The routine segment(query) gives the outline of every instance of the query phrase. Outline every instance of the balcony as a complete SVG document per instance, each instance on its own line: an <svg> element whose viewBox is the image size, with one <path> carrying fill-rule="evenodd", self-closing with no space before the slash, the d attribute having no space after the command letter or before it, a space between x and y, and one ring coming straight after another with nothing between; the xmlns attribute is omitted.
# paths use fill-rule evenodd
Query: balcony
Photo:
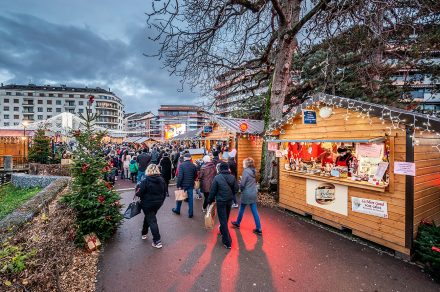
<svg viewBox="0 0 440 292"><path fill-rule="evenodd" d="M69 108L74 108L77 106L73 103L66 103L65 102L64 107Z"/></svg>
<svg viewBox="0 0 440 292"><path fill-rule="evenodd" d="M25 110L25 109L21 112L24 114L28 113L33 114L34 113L33 109L29 109Z"/></svg>

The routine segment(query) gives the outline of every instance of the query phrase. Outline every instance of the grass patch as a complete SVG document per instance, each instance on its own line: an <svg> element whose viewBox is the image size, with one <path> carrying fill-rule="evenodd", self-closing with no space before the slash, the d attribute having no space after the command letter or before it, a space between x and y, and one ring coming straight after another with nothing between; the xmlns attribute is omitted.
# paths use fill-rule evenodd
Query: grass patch
<svg viewBox="0 0 440 292"><path fill-rule="evenodd" d="M34 196L42 189L40 187L30 188L24 189L26 188L18 188L10 184L8 184L0 187L0 220L7 216L10 213Z"/></svg>

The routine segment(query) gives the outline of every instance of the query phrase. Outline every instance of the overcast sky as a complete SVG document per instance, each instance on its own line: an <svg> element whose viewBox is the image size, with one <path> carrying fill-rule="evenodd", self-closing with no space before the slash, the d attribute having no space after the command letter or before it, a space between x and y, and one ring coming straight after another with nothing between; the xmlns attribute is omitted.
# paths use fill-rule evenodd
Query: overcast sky
<svg viewBox="0 0 440 292"><path fill-rule="evenodd" d="M145 13L151 8L151 0L108 0L102 1L80 0L71 1L65 0L15 0L11 1L2 1L0 12L0 82L6 83L26 84L30 83L41 84L81 86L109 88L124 100L125 112L156 111L160 104L196 104L198 95L188 90L179 93L180 84L178 79L169 75L158 60L145 57L141 54L153 52L147 39L148 31L145 24Z"/></svg>

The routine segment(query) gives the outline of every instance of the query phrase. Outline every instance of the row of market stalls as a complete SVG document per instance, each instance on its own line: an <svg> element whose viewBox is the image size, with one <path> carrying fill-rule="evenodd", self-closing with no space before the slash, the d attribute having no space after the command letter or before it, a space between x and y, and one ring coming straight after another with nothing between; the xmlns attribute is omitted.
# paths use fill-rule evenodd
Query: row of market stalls
<svg viewBox="0 0 440 292"><path fill-rule="evenodd" d="M229 150L236 149L237 153L236 161L238 168L238 176L241 176L243 169L243 161L245 158L252 157L257 168L257 174L260 170L262 146L263 140L262 136L264 129L264 125L263 121L247 119L241 119L213 116L208 124L202 128L197 130L187 132L175 137L170 140L180 145L185 145L189 150L196 159L200 158L213 148L222 150L227 149Z"/></svg>
<svg viewBox="0 0 440 292"><path fill-rule="evenodd" d="M403 254L410 255L417 229L421 220L440 222L440 119L381 105L363 102L319 93L292 110L282 119L272 124L267 132L268 148L275 153L279 162L279 200L280 206L300 214L312 216L314 219L339 229L350 229L353 234L390 248Z"/></svg>

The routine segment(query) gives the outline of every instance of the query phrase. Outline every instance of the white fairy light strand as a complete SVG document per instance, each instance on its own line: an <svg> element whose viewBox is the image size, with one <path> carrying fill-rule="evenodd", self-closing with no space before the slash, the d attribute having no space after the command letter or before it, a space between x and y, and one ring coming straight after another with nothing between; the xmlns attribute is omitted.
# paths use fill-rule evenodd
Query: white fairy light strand
<svg viewBox="0 0 440 292"><path fill-rule="evenodd" d="M293 124L292 119L310 106L314 106L321 104L335 108L346 108L346 112L343 116L346 121L350 118L351 114L350 111L358 113L357 117L368 120L369 124L373 124L370 113L375 111L372 104L366 103L364 108L363 104L355 100L324 94L321 93L313 97L309 96L307 98L303 103L296 107L282 118L271 124L266 132L265 140L269 142L276 139L271 134L271 132L286 124ZM393 109L384 105L380 112L379 120L381 120L383 125L387 121L391 122L391 125L386 127L388 135L391 135L393 130L398 130L405 131L404 125L408 125L412 130L411 138L413 146L419 145L420 141L416 137L416 131L421 130L420 135L426 132L429 133L434 133L440 138L440 133L437 131L431 128L431 121L433 117L426 115L419 114L409 112L405 114L401 111ZM402 114L412 115L413 120L410 125L405 118L401 118ZM423 127L417 125L417 121L422 121L417 118L419 117L427 119L422 123ZM440 152L440 143L432 147Z"/></svg>

